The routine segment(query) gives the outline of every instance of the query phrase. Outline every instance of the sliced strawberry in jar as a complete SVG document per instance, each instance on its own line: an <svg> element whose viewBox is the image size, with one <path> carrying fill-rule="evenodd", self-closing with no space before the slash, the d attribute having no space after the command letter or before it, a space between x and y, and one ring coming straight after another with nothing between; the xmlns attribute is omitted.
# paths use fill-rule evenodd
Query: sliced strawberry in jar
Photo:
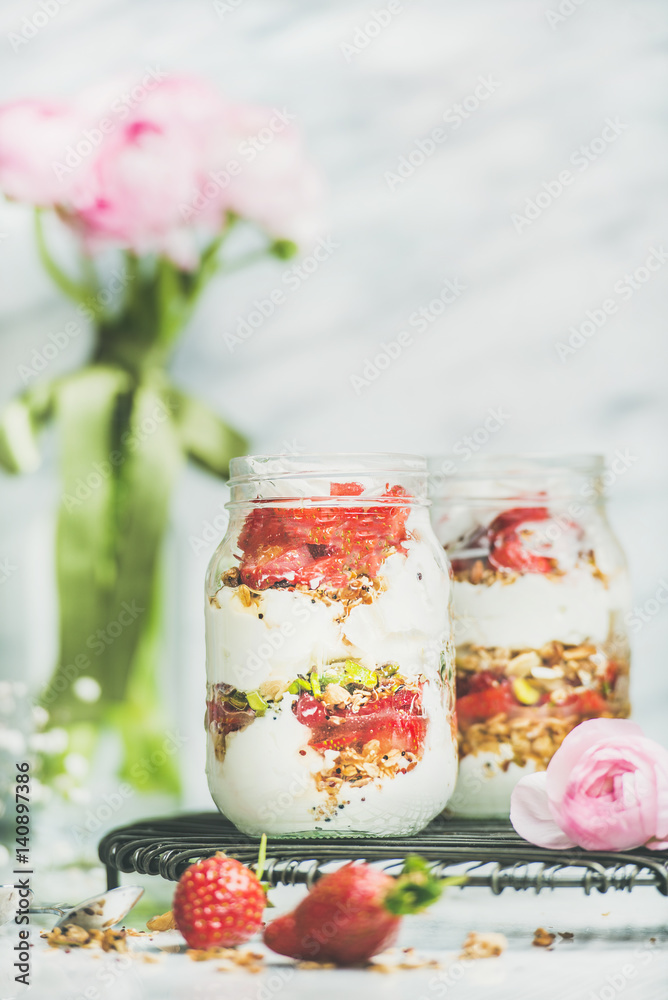
<svg viewBox="0 0 668 1000"><path fill-rule="evenodd" d="M319 727L327 724L327 713L325 707L322 702L306 692L302 692L293 707L294 713L299 722L311 728Z"/></svg>
<svg viewBox="0 0 668 1000"><path fill-rule="evenodd" d="M578 558L580 543L583 536L582 528L574 521L561 517L554 519L546 507L527 508L519 507L503 512L492 521L488 528L489 562L498 570L509 570L525 574L545 574L557 568L575 564ZM556 532L551 532L554 525Z"/></svg>
<svg viewBox="0 0 668 1000"><path fill-rule="evenodd" d="M550 572L554 567L554 559L538 555L526 549L521 539L513 532L506 532L495 537L491 542L489 558L490 563L497 569L506 569L525 574L539 573L544 574Z"/></svg>
<svg viewBox="0 0 668 1000"><path fill-rule="evenodd" d="M532 508L526 507L510 508L498 515L489 525L488 532L491 536L516 527L521 524L529 522L538 522L549 518L549 510L545 507L538 507Z"/></svg>
<svg viewBox="0 0 668 1000"><path fill-rule="evenodd" d="M574 715L589 718L596 718L609 711L609 707L603 696L596 691L590 689L582 691L574 691L558 703L558 708L562 710L562 714Z"/></svg>
<svg viewBox="0 0 668 1000"><path fill-rule="evenodd" d="M346 585L352 576L362 573L374 578L386 557L406 539L405 523L410 509L399 501L408 495L402 487L396 486L387 490L383 497L392 502L365 507L326 506L257 508L249 514L239 535L238 544L243 553L239 567L241 582L258 590L278 584L338 590ZM363 488L355 482L331 485L332 496L359 496Z"/></svg>
<svg viewBox="0 0 668 1000"><path fill-rule="evenodd" d="M518 705L512 693L510 681L504 681L485 688L485 689L466 695L457 699L456 704L457 717L460 725L469 725L476 722L481 722L501 713L507 713Z"/></svg>
<svg viewBox="0 0 668 1000"><path fill-rule="evenodd" d="M546 507L528 508L519 507L508 510L497 516L488 527L489 553L489 562L497 569L505 569L523 573L547 573L554 568L554 561L536 551L536 533L528 526L547 520L550 515ZM545 549L545 541L541 546Z"/></svg>
<svg viewBox="0 0 668 1000"><path fill-rule="evenodd" d="M351 482L347 483L330 483L330 496L358 496L363 492L364 488L361 484Z"/></svg>

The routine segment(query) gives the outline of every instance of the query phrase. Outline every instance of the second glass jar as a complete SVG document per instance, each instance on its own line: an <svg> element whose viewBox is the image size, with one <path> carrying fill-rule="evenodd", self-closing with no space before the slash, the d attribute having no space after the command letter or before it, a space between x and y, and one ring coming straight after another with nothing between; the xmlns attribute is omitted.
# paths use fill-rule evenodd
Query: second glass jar
<svg viewBox="0 0 668 1000"><path fill-rule="evenodd" d="M395 836L416 833L444 808L456 781L456 732L454 724L454 669L447 560L431 528L426 503L427 472L424 459L398 455L248 457L232 461L230 525L209 566L206 590L208 781L216 805L244 833L296 836Z"/></svg>
<svg viewBox="0 0 668 1000"><path fill-rule="evenodd" d="M568 732L585 719L629 715L629 649L625 620L631 604L624 556L607 522L603 499L604 467L600 456L497 456L468 462L465 471L450 473L447 460L432 460L431 479L434 527L452 562L460 768L457 786L448 808L460 815L475 817L508 816L512 788L523 774L544 769Z"/></svg>

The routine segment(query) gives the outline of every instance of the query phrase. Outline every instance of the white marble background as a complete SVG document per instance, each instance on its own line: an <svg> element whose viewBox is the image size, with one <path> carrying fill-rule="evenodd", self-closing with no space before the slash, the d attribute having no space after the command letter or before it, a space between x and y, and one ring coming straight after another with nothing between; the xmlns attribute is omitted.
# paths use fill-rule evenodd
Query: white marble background
<svg viewBox="0 0 668 1000"><path fill-rule="evenodd" d="M630 456L611 490L613 522L629 555L636 603L650 602L668 573L666 562L666 264L624 302L613 286L644 263L653 248L668 247L668 140L666 135L668 10L658 0L402 0L386 28L356 53L347 49L385 0L374 5L344 0L70 0L16 52L9 36L40 8L37 0L5 0L0 9L1 98L68 95L110 73L143 74L148 67L203 73L234 98L272 104L294 113L329 189L325 233L338 247L247 341L231 353L223 337L281 282L282 266L266 264L213 286L172 361L174 380L205 398L249 436L254 450L398 450L451 453L457 442L483 425L491 407L508 415L484 447L490 451L597 451ZM0 478L0 553L14 569L0 588L3 676L44 676L54 656L55 624L49 560L51 521L57 494L51 441L44 470L29 479ZM191 543L220 512L225 487L190 470L175 500L170 564L180 583L171 615L169 685L190 735L188 805L210 805L202 776L203 742L200 726L204 678L201 597L203 574L213 544L195 554ZM68 318L68 304L51 288L36 259L28 217L23 208L0 206L0 398L5 399L22 387L18 369ZM637 716L653 737L666 740L668 673L663 667L668 626L666 605L657 605L635 637L634 692ZM467 289L377 380L357 394L350 381L419 307L433 299L448 278ZM494 79L494 92L456 129L446 124L447 139L393 191L385 177L442 121L444 113L473 93L481 77ZM561 361L554 346L612 295L620 308L575 354ZM510 218L568 167L575 181L519 234ZM618 135L582 170L578 150L600 137L608 118L621 122ZM79 337L50 365L47 376L82 363L88 346Z"/></svg>

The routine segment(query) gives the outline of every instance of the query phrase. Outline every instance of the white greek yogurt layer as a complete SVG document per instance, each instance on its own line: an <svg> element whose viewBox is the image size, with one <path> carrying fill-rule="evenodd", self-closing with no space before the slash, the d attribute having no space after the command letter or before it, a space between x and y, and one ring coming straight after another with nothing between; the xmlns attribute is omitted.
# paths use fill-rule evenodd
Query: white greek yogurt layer
<svg viewBox="0 0 668 1000"><path fill-rule="evenodd" d="M336 601L329 605L298 591L268 589L247 608L242 602L238 589L222 587L216 595L219 608L207 601L206 610L207 671L209 683L227 683L240 690L254 690L269 679L291 683L299 673L306 674L312 666L351 656L353 651L343 643L343 634L335 619L343 614L343 606Z"/></svg>
<svg viewBox="0 0 668 1000"><path fill-rule="evenodd" d="M322 755L307 745L312 731L297 720L291 709L292 697L287 695L281 703L281 710L257 718L243 731L229 734L224 761L218 761L209 740L207 768L210 789L217 806L241 830L251 836L260 836L264 832L280 835L296 835L320 830L330 835L356 833L374 836L396 836L410 833L423 826L443 809L455 786L457 767L457 753L436 683L424 686L424 706L429 718L423 756L411 771L357 788L344 784L339 794L343 809L336 808L326 821L323 815L329 801L327 794L317 789L314 775L332 763L337 752L329 751Z"/></svg>
<svg viewBox="0 0 668 1000"><path fill-rule="evenodd" d="M268 588L246 608L236 588L222 587L216 594L217 606L208 601L205 608L208 676L210 684L225 683L244 691L254 690L270 679L288 684L299 674L305 674L314 666L352 657L369 668L388 662L400 664L403 676L414 677L429 667L438 672L440 650L450 631L448 611L449 581L440 571L432 555L415 542L405 543L407 555L397 553L386 559L379 574L385 589L376 594L372 603L356 605L347 617L342 602L325 602L300 591Z"/></svg>
<svg viewBox="0 0 668 1000"><path fill-rule="evenodd" d="M209 684L225 683L243 691L254 691L270 680L290 684L298 674L307 675L312 667L350 658L371 669L392 662L407 680L424 674L429 680L423 688L423 705L428 721L422 758L412 770L356 787L343 782L337 801L344 806L331 812L331 797L316 788L316 775L330 767L337 751L318 752L308 746L312 731L297 720L291 709L295 697L288 694L243 730L227 734L224 760L216 759L212 738L208 740L207 771L211 793L218 807L242 831L259 837L263 832L302 836L318 830L331 835L355 832L370 835L401 835L416 832L444 808L456 782L457 750L443 704L439 673L443 648L450 649L449 579L442 571L432 549L416 539L404 542L405 551L387 557L378 574L382 585L371 603L355 605L348 615L342 602L326 601L304 592L270 587L245 607L238 588L222 587L206 606L207 672Z"/></svg>
<svg viewBox="0 0 668 1000"><path fill-rule="evenodd" d="M616 595L587 570L583 569L555 579L539 574L526 574L518 577L511 583L496 581L489 586L483 584L475 585L465 581L453 583L453 607L455 622L455 641L458 646L467 643L516 649L541 647L554 639L568 644L578 644L585 641L602 642L607 638L611 627L611 618L617 604Z"/></svg>
<svg viewBox="0 0 668 1000"><path fill-rule="evenodd" d="M536 770L535 762L530 760L523 768L513 762L507 765L505 770L500 766L513 757L513 750L509 744L500 744L498 755L488 752L467 755L460 760L456 788L448 804L448 810L455 814L473 818L507 818L509 813L511 794L520 778Z"/></svg>

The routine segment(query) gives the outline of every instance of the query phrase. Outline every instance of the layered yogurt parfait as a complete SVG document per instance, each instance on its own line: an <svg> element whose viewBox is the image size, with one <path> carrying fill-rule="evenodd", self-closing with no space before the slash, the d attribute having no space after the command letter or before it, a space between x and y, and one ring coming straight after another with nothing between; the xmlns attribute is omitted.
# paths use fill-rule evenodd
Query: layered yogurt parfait
<svg viewBox="0 0 668 1000"><path fill-rule="evenodd" d="M629 589L623 557L606 521L600 493L600 463L592 458L564 468L555 459L501 459L491 459L460 477L436 479L434 514L436 530L452 561L456 652L457 710L460 761L458 783L449 807L456 814L478 817L507 816L512 789L523 774L544 769L568 732L583 720L596 717L626 717L629 713L628 687L629 652L624 620L629 604Z"/></svg>
<svg viewBox="0 0 668 1000"><path fill-rule="evenodd" d="M448 564L432 530L425 505L426 469L423 459L389 456L248 457L232 461L230 526L209 567L206 596L208 776L212 797L223 813L245 833L301 836L402 835L418 831L443 809L454 788L456 776L456 732L454 724L454 652L451 639Z"/></svg>

